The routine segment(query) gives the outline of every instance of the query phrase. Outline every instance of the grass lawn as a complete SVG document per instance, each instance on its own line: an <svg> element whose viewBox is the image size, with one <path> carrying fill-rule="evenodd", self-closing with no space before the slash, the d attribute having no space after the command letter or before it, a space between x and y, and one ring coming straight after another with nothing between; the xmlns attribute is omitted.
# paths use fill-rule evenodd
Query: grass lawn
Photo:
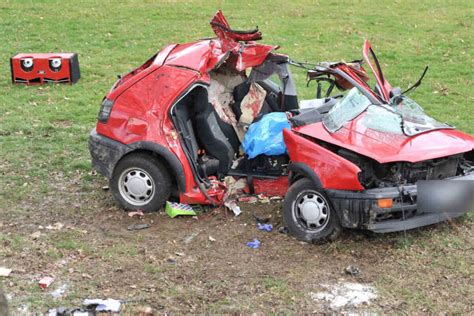
<svg viewBox="0 0 474 316"><path fill-rule="evenodd" d="M448 122L463 131L474 134L473 43L474 2L470 1L329 1L215 2L130 0L126 1L4 1L0 3L0 195L0 265L15 269L11 276L1 280L14 310L43 312L57 306L79 306L83 298L110 297L125 300L127 313L147 304L159 312L219 312L326 311L325 306L313 301L308 293L317 291L321 283L351 281L342 271L349 263L361 266L363 273L353 281L373 284L380 297L363 311L399 313L467 313L473 310L474 217L472 213L457 221L406 233L369 237L357 232L349 232L335 243L319 246L303 245L286 236L275 233L261 236L264 248L257 252L250 252L243 245L254 237L255 229L250 215L232 219L217 209L199 219L170 219L160 214L149 215L143 220L152 224L152 229L137 233L127 232L126 228L133 220L116 207L109 192L101 190L106 180L92 172L87 145L89 131L94 127L100 101L119 75L138 66L154 53L170 42L185 42L214 35L208 22L218 8L222 9L234 29L246 29L258 25L263 34L263 43L281 45L280 51L297 60L310 62L360 59L364 39L369 38L392 85L406 87L417 80L426 64L430 69L422 85L412 95L432 117ZM78 52L82 77L77 85L20 86L11 84L9 58L19 52L59 52ZM62 298L56 299L38 288L37 281L43 275L55 275L54 288L66 283L67 290ZM312 98L315 87L306 88L305 73L294 69L301 98ZM260 207L279 221L279 203ZM188 246L180 240L191 234L198 236ZM45 227L58 221L66 226L56 230ZM249 211L261 206L248 205L243 208ZM41 237L30 237L38 230ZM209 243L208 235L218 240Z"/></svg>

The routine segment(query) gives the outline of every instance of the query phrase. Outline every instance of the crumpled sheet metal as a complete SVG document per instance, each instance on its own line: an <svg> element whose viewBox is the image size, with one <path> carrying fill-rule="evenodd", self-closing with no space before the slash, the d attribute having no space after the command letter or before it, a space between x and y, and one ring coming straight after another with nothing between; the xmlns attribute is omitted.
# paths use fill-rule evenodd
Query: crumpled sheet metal
<svg viewBox="0 0 474 316"><path fill-rule="evenodd" d="M257 67L252 68L252 70L249 76L249 80L253 82L263 81L268 78L275 73L279 76L280 80L285 83L283 94L287 95L296 96L297 94L296 89L296 85L291 74L291 71L287 62L283 63L277 63L271 60L267 60Z"/></svg>

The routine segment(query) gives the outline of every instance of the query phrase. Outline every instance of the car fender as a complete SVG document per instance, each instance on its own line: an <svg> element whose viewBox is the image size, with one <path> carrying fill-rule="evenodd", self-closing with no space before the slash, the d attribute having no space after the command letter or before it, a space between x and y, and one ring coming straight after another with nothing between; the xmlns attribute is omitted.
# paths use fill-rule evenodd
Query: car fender
<svg viewBox="0 0 474 316"><path fill-rule="evenodd" d="M291 162L288 168L289 172L290 170L289 177L289 183L290 185L297 181L300 177L298 176L303 176L310 179L312 181L316 188L321 189L323 188L321 181L318 176L311 167L310 168L307 164L300 162Z"/></svg>
<svg viewBox="0 0 474 316"><path fill-rule="evenodd" d="M358 175L361 171L360 168L351 162L341 157L335 153L300 135L286 128L283 132L285 143L294 169L293 173L297 170L301 172L306 176L313 180L317 186L319 185L324 189L332 189L357 191L364 190L358 179Z"/></svg>

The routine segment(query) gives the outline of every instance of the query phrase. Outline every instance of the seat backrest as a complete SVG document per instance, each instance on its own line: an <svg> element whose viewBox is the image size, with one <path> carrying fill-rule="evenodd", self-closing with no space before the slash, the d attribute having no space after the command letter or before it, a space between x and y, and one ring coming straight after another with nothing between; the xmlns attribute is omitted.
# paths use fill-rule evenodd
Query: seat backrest
<svg viewBox="0 0 474 316"><path fill-rule="evenodd" d="M226 130L220 126L225 122L219 122L220 120L212 105L208 101L207 91L201 88L195 95L193 104L194 106L194 119L197 137L204 148L209 155L219 160L219 167L217 172L219 176L225 175L231 167L235 152L233 146L224 132L224 129L228 133L232 132L236 136L233 129Z"/></svg>
<svg viewBox="0 0 474 316"><path fill-rule="evenodd" d="M277 100L275 98L275 91L265 82L263 81L258 83L266 92L265 100L256 118L256 121L264 115L273 112L282 112L279 108ZM246 81L239 85L234 88L233 94L234 102L232 105L232 109L235 115L237 120L239 120L242 114L241 105L243 98L249 93L250 87L250 82Z"/></svg>
<svg viewBox="0 0 474 316"><path fill-rule="evenodd" d="M176 106L175 109L175 115L177 119L178 127L180 131L186 147L188 152L191 154L194 161L197 161L198 155L198 151L199 147L195 136L192 119L192 111L191 113L193 96L183 98Z"/></svg>

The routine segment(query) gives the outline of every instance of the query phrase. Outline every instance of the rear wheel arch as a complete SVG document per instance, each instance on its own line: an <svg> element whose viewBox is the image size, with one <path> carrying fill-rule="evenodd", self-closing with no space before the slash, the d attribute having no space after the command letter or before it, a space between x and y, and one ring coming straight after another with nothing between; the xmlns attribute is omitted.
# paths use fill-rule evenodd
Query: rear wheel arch
<svg viewBox="0 0 474 316"><path fill-rule="evenodd" d="M177 157L169 150L163 146L155 143L149 142L142 141L134 143L128 145L129 149L125 154L121 156L115 164L114 169L123 159L132 155L138 155L142 154L151 156L159 160L159 161L170 175L173 181L173 183L180 192L186 192L186 184L183 167Z"/></svg>
<svg viewBox="0 0 474 316"><path fill-rule="evenodd" d="M160 159L150 153L142 151L134 151L120 159L117 164L109 181L109 186L112 193L119 205L126 211L141 210L145 212L153 212L159 210L170 197L172 188L170 172L165 167Z"/></svg>

